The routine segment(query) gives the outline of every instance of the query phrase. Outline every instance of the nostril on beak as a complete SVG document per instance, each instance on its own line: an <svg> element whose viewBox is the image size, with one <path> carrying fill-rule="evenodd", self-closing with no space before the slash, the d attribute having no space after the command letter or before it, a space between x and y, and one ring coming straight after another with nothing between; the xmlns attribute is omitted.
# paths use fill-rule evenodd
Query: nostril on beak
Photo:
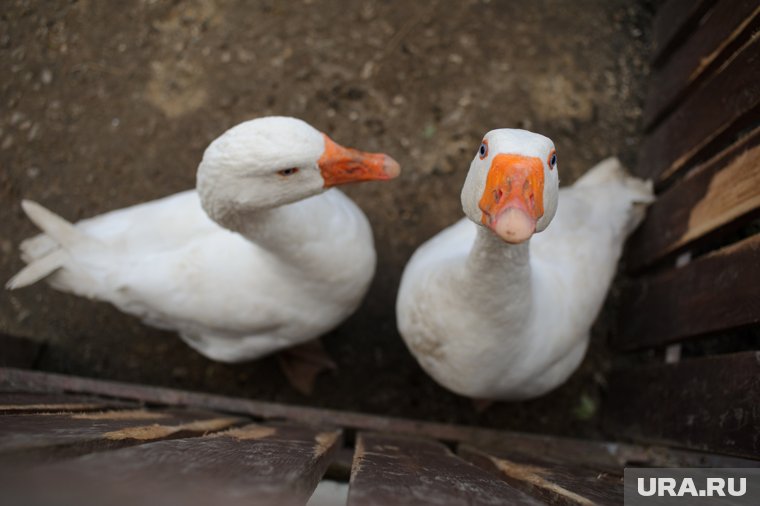
<svg viewBox="0 0 760 506"><path fill-rule="evenodd" d="M503 195L503 191L500 189L498 189L493 191L493 195L495 203L499 203Z"/></svg>

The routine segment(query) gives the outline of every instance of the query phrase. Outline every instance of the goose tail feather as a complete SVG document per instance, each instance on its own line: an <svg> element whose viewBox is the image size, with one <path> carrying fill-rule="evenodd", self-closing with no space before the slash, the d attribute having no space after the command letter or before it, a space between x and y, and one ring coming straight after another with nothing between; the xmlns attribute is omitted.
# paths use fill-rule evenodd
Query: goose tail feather
<svg viewBox="0 0 760 506"><path fill-rule="evenodd" d="M25 287L33 284L47 277L55 272L64 265L67 255L64 251L59 249L39 259L35 260L30 263L10 279L5 285L6 289L13 290Z"/></svg>
<svg viewBox="0 0 760 506"><path fill-rule="evenodd" d="M44 233L36 237L24 241L21 246L22 258L29 264L11 278L5 285L7 289L13 290L28 286L49 276L64 266L69 258L69 252L71 248L95 244L97 240L86 235L73 224L33 201L23 199L21 206L27 217Z"/></svg>
<svg viewBox="0 0 760 506"><path fill-rule="evenodd" d="M30 220L42 231L49 236L64 249L68 249L74 246L93 241L92 239L76 228L76 226L40 205L30 200L23 200L21 204L23 210Z"/></svg>

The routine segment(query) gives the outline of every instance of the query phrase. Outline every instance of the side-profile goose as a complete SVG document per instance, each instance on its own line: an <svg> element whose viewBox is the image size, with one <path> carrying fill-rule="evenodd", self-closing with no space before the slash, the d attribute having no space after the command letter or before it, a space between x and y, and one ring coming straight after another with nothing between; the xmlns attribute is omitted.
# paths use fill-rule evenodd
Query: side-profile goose
<svg viewBox="0 0 760 506"><path fill-rule="evenodd" d="M399 164L387 155L362 152L342 147L304 121L286 117L266 117L248 121L231 128L209 145L197 170L197 189L96 216L73 225L35 203L23 201L23 210L44 233L23 242L20 248L27 266L7 283L9 289L19 288L45 278L55 289L105 301L155 327L177 331L184 341L203 355L217 361L236 362L254 359L313 339L334 328L356 310L373 277L376 259L371 228L363 212L334 186L350 182L391 179L399 175Z"/></svg>
<svg viewBox="0 0 760 506"><path fill-rule="evenodd" d="M403 339L424 370L440 384L456 393L477 399L518 400L539 396L562 384L579 365L588 345L590 328L601 307L613 277L625 239L642 218L646 203L652 200L651 184L627 176L616 158L603 161L570 187L560 190L556 151L551 139L525 130L499 129L487 133L472 162L460 197L466 217L438 234L417 250L404 270L397 302L397 324Z"/></svg>

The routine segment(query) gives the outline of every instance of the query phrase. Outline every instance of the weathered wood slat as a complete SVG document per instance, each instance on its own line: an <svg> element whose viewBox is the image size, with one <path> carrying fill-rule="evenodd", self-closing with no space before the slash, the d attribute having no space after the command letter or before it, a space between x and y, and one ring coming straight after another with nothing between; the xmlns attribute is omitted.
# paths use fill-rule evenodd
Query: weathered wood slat
<svg viewBox="0 0 760 506"><path fill-rule="evenodd" d="M670 52L674 50L678 45L699 23L700 18L713 6L714 0L669 0L660 7L654 20L653 33L653 63L657 65L664 61Z"/></svg>
<svg viewBox="0 0 760 506"><path fill-rule="evenodd" d="M39 504L118 505L150 504L171 505L240 505L285 506L305 504L325 471L333 455L341 445L341 431L284 425L259 425L255 424L202 437L153 442L118 450L93 454L32 470L14 479L20 485L11 488L15 504L28 504L35 499ZM35 487L24 486L25 482L34 483ZM54 501L45 502L48 496Z"/></svg>
<svg viewBox="0 0 760 506"><path fill-rule="evenodd" d="M659 345L722 330L727 330L760 323L760 233L733 245L723 248L682 267L649 277L640 278L625 290L622 297L619 329L612 341L616 347L626 350Z"/></svg>
<svg viewBox="0 0 760 506"><path fill-rule="evenodd" d="M757 459L760 453L760 353L752 351L683 361L675 364L646 366L614 371L608 379L608 391L604 412L604 422L607 430L624 438L661 443L704 451L725 453Z"/></svg>
<svg viewBox="0 0 760 506"><path fill-rule="evenodd" d="M507 448L513 451L519 450L528 454L534 453L563 461L603 468L618 467L630 462L637 465L681 467L748 467L760 465L757 461L694 452L599 441L584 441L576 439L488 429L364 414L353 412L289 405L158 387L101 380L34 371L28 371L0 367L0 388L28 391L71 391L165 405L186 406L252 416L263 419L288 419L299 423L337 426L358 430L381 431L432 438L449 442L465 442L485 448Z"/></svg>
<svg viewBox="0 0 760 506"><path fill-rule="evenodd" d="M693 31L687 40L672 52L662 66L654 69L649 81L649 91L644 116L644 124L649 128L680 99L684 96L699 79L707 75L745 42L758 27L760 19L760 6L756 0L720 1L702 19L698 29Z"/></svg>
<svg viewBox="0 0 760 506"><path fill-rule="evenodd" d="M760 127L709 161L697 168L676 185L658 196L657 201L648 209L646 218L627 244L627 266L635 271L669 256L690 245L703 242L731 227L738 226L760 214Z"/></svg>
<svg viewBox="0 0 760 506"><path fill-rule="evenodd" d="M529 460L517 458L503 452L485 452L464 444L458 450L458 454L464 459L501 478L514 487L551 504L574 506L581 505L588 506L594 504L616 506L623 503L623 488L622 469L615 473L606 473L575 466L560 465L543 462L533 459Z"/></svg>
<svg viewBox="0 0 760 506"><path fill-rule="evenodd" d="M0 392L0 415L12 415L36 413L52 413L69 412L100 411L116 409L137 408L137 404L133 402L106 400L88 396L57 394Z"/></svg>
<svg viewBox="0 0 760 506"><path fill-rule="evenodd" d="M742 130L750 126L756 126L760 107L760 33L757 33L737 54L733 56L702 85L684 100L681 105L656 128L645 141L642 147L637 172L641 176L655 179L660 182L667 180L686 167L713 155Z"/></svg>
<svg viewBox="0 0 760 506"><path fill-rule="evenodd" d="M0 418L0 463L16 463L20 461L38 462L79 455L89 452L122 447L159 439L186 437L224 429L243 420L239 418L219 415L207 412L172 410L166 411L128 410L84 413L15 415L8 415Z"/></svg>
<svg viewBox="0 0 760 506"><path fill-rule="evenodd" d="M503 504L516 505L537 505L542 503L517 490L486 472L462 460L441 444L430 440L375 434L360 434L357 440L349 491L348 506L378 506L433 505L437 504L446 506L465 505L469 506Z"/></svg>

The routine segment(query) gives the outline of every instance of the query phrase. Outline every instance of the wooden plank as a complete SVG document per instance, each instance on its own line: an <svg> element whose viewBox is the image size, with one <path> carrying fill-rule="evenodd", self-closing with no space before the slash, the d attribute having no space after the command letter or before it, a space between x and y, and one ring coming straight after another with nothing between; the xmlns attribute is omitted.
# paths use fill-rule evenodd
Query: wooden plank
<svg viewBox="0 0 760 506"><path fill-rule="evenodd" d="M628 242L626 261L629 268L634 271L667 258L672 258L674 254L690 246L696 246L712 239L716 236L751 220L760 213L760 127L709 161L692 171L679 183L658 196L657 201L648 208L646 218Z"/></svg>
<svg viewBox="0 0 760 506"><path fill-rule="evenodd" d="M469 506L503 504L516 505L537 505L542 503L454 455L448 448L437 442L420 438L362 433L357 440L349 489L348 506L394 506L439 504L448 506L463 505Z"/></svg>
<svg viewBox="0 0 760 506"><path fill-rule="evenodd" d="M667 57L688 35L699 23L700 18L711 8L715 0L668 0L658 11L654 21L652 59L654 65L660 65Z"/></svg>
<svg viewBox="0 0 760 506"><path fill-rule="evenodd" d="M10 367L29 368L33 367L42 349L42 345L29 339L9 336L5 334L0 333L0 367Z"/></svg>
<svg viewBox="0 0 760 506"><path fill-rule="evenodd" d="M613 345L620 349L627 350L661 345L718 331L738 328L760 323L760 262L760 233L736 244L723 248L682 267L639 279L625 290L622 297L618 331L612 339Z"/></svg>
<svg viewBox="0 0 760 506"><path fill-rule="evenodd" d="M241 421L238 417L221 416L213 413L181 410L151 411L137 410L58 414L9 415L0 418L0 463L36 462L74 456L90 452L138 444L147 441L183 437L221 430Z"/></svg>
<svg viewBox="0 0 760 506"><path fill-rule="evenodd" d="M575 466L560 465L544 462L534 459L517 458L504 452L496 453L491 451L485 452L468 445L462 445L458 450L458 454L466 460L499 477L514 487L530 495L537 497L548 504L574 506L580 505L589 506L594 504L616 506L623 503L623 485L622 468L616 473L607 473Z"/></svg>
<svg viewBox="0 0 760 506"><path fill-rule="evenodd" d="M760 33L756 33L753 38L698 89L683 101L679 108L664 120L643 143L639 160L637 172L640 176L654 179L660 183L670 179L680 171L715 154L745 128L757 126L760 109Z"/></svg>
<svg viewBox="0 0 760 506"><path fill-rule="evenodd" d="M607 430L621 437L644 441L651 441L703 451L717 452L757 459L760 452L760 352L752 351L683 361L675 364L647 366L615 371L608 378L608 391L604 412L604 425Z"/></svg>
<svg viewBox="0 0 760 506"><path fill-rule="evenodd" d="M136 403L116 400L107 400L89 396L41 393L0 392L0 415L42 413L77 412L133 408L139 407Z"/></svg>
<svg viewBox="0 0 760 506"><path fill-rule="evenodd" d="M306 503L326 469L332 457L341 445L341 431L279 424L273 425L254 424L202 437L154 442L113 451L92 454L23 473L13 479L17 485L5 490L4 496L14 498L8 503L25 504L131 505L138 504L185 505L259 505L263 506L302 505Z"/></svg>
<svg viewBox="0 0 760 506"><path fill-rule="evenodd" d="M713 8L703 16L697 29L692 32L687 40L673 51L662 66L653 70L649 80L649 90L644 115L644 124L649 128L687 94L700 79L708 75L748 40L760 25L760 6L756 0L739 0L728 2L717 2Z"/></svg>
<svg viewBox="0 0 760 506"><path fill-rule="evenodd" d="M512 451L519 450L528 454L539 453L546 458L555 457L563 461L599 467L616 467L631 463L641 466L679 467L747 467L760 466L760 461L685 451L675 451L668 448L622 444L618 442L586 441L570 438L488 429L364 414L354 412L274 403L159 387L100 380L36 371L0 368L0 388L34 391L70 391L164 405L185 406L250 416L262 419L288 419L299 423L342 427L348 429L391 432L405 435L426 437L454 443L465 442L487 448L507 447Z"/></svg>
<svg viewBox="0 0 760 506"><path fill-rule="evenodd" d="M163 405L183 406L251 416L261 419L286 419L306 424L331 425L358 430L385 431L416 436L421 436L451 442L470 442L488 445L507 444L524 448L527 452L538 451L548 454L565 455L570 454L606 465L614 466L634 455L639 463L645 454L660 463L665 454L658 451L643 451L614 443L598 442L594 443L563 437L550 437L524 433L503 431L381 416L345 411L290 405L159 387L86 378L36 371L29 371L0 367L0 388L28 391L69 391ZM683 456L690 461L694 456Z"/></svg>

